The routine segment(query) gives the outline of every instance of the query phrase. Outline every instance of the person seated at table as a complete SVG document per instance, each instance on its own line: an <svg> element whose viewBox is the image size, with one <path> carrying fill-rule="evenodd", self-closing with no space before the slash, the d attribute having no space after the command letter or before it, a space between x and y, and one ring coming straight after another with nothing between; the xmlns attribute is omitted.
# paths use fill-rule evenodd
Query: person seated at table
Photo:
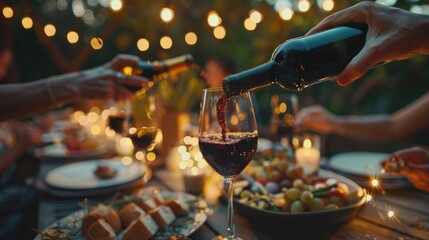
<svg viewBox="0 0 429 240"><path fill-rule="evenodd" d="M429 16L413 13L400 9L365 1L331 15L324 19L307 33L307 36L331 27L353 22L368 24L366 42L363 48L351 61L338 77L337 82L341 85L347 85L363 76L371 67L379 63L405 59L421 54L429 55ZM351 117L338 117L317 106L302 110L297 117L297 123L302 125L325 133L335 131L352 136L365 139L396 139L405 137L429 125L429 92L407 107L398 111L391 116L367 116L355 118ZM386 168L387 171L404 173L416 188L429 191L429 154L427 150L414 148L394 153L383 165L395 165L397 156L401 156L402 161L398 168Z"/></svg>
<svg viewBox="0 0 429 240"><path fill-rule="evenodd" d="M204 77L208 86L208 87L213 88L218 87L222 87L223 78L227 76L236 72L236 67L234 62L227 58L223 57L214 57L209 59L206 63L204 68L205 72L204 73Z"/></svg>

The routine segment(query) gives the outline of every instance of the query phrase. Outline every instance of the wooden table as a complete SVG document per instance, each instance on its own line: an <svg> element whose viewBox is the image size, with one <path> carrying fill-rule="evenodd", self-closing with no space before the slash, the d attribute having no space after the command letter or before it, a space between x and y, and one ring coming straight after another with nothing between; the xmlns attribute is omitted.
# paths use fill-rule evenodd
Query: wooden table
<svg viewBox="0 0 429 240"><path fill-rule="evenodd" d="M389 190L384 196L380 195L375 197L371 204L368 203L361 208L354 219L341 227L329 237L315 234L322 239L330 239L334 240L347 239L371 240L396 239L429 239L429 193L423 192L413 188L408 188L397 190ZM39 229L43 229L53 222L79 209L78 202L82 202L82 198L67 198L53 197L41 192L39 204ZM193 240L208 240L226 232L227 207L221 200L220 203L214 206L206 222L190 236ZM247 239L289 239L287 233L280 236L270 236L266 230L259 229L257 224L253 224L236 212L235 217L236 232ZM175 175L164 169L159 169L154 171L154 175L147 185L156 186L163 190L176 191L183 191L183 186L180 179ZM397 220L395 221L384 214L380 214L380 209L386 209L386 205L394 211ZM44 163L41 167L42 174L57 165ZM288 228L280 223L273 223L273 228ZM92 203L108 198L104 196L99 198L91 198ZM312 231L312 226L308 226L309 231ZM313 239L319 239L315 237Z"/></svg>

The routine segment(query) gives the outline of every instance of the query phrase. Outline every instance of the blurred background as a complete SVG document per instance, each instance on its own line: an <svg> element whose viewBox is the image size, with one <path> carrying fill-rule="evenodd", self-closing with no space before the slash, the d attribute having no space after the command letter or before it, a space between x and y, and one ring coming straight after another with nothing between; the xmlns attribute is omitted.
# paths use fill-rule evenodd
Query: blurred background
<svg viewBox="0 0 429 240"><path fill-rule="evenodd" d="M1 83L26 82L62 73L93 67L108 61L119 53L127 53L136 55L145 60L161 60L189 53L193 55L196 62L202 67L208 59L218 56L223 56L234 61L239 71L258 65L268 60L276 46L288 39L301 36L326 16L359 2L354 0L245 0L238 1L218 0L199 1L195 0L184 0L180 1L164 0L155 1L145 0L9 0L0 2L1 15L0 19L2 27L1 40L7 42L13 48L14 58L13 66L5 79L1 79ZM373 69L365 75L363 80L354 83L346 87L340 87L334 82L323 83L309 88L297 94L300 107L316 104L321 104L336 114L356 114L389 113L396 111L429 90L429 58L422 56L418 56L409 60L390 63ZM197 111L200 98L200 90L204 85L204 80L195 73L191 76L201 83L186 81L187 75L183 77L182 91L167 84L165 88L168 94L163 98L170 99L174 96L188 96L187 91L196 91L188 103L175 109L181 111ZM271 112L270 101L272 94L287 92L276 86L254 91L258 109L258 121L261 126L269 124ZM409 10L416 13L429 14L429 0L377 0L376 2ZM189 88L187 84L193 84L194 88Z"/></svg>

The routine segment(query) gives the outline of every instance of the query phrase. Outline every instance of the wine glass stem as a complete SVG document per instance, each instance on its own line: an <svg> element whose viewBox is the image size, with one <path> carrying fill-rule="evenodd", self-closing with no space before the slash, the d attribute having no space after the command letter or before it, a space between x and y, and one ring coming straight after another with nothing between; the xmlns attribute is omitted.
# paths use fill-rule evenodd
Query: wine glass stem
<svg viewBox="0 0 429 240"><path fill-rule="evenodd" d="M235 239L235 227L233 217L233 181L234 177L226 177L224 180L224 184L225 190L227 194L228 214L228 219L227 223L228 225L227 227L228 235L226 239Z"/></svg>

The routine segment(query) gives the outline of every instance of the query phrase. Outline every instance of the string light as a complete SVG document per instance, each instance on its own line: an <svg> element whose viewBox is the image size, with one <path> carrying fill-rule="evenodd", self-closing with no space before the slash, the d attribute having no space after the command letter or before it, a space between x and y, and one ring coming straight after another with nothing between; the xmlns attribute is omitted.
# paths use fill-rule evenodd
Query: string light
<svg viewBox="0 0 429 240"><path fill-rule="evenodd" d="M326 11L331 11L334 7L334 1L332 0L324 0L322 4L322 9Z"/></svg>
<svg viewBox="0 0 429 240"><path fill-rule="evenodd" d="M372 179L371 181L371 185L374 187L378 187L379 185L379 181L376 179Z"/></svg>
<svg viewBox="0 0 429 240"><path fill-rule="evenodd" d="M68 40L70 44L74 44L78 42L79 38L79 37L78 33L74 31L71 31L67 33L67 40Z"/></svg>
<svg viewBox="0 0 429 240"><path fill-rule="evenodd" d="M14 13L12 8L8 7L4 7L2 11L4 17L7 18L12 18Z"/></svg>
<svg viewBox="0 0 429 240"><path fill-rule="evenodd" d="M284 8L279 11L279 13L280 17L284 20L288 21L288 20L292 19L294 12L291 8Z"/></svg>
<svg viewBox="0 0 429 240"><path fill-rule="evenodd" d="M162 8L160 12L160 16L163 21L167 23L171 21L174 17L174 12L171 8L165 7L163 8Z"/></svg>
<svg viewBox="0 0 429 240"><path fill-rule="evenodd" d="M187 34L186 32L185 38L185 42L189 45L195 45L197 43L198 39L197 35L193 32L188 32Z"/></svg>
<svg viewBox="0 0 429 240"><path fill-rule="evenodd" d="M393 217L394 217L395 214L394 213L391 209L389 212L388 210L388 215L387 213L388 217L392 218Z"/></svg>
<svg viewBox="0 0 429 240"><path fill-rule="evenodd" d="M208 13L207 21L209 25L209 26L213 27L217 27L218 26L222 23L222 19L220 17L217 13L218 12L212 11Z"/></svg>
<svg viewBox="0 0 429 240"><path fill-rule="evenodd" d="M226 29L222 26L218 26L213 29L213 33L215 37L215 38L220 39L221 39L225 38L226 34Z"/></svg>
<svg viewBox="0 0 429 240"><path fill-rule="evenodd" d="M90 42L91 46L94 50L98 50L102 48L103 46L103 40L101 38L97 37L93 37Z"/></svg>
<svg viewBox="0 0 429 240"><path fill-rule="evenodd" d="M163 49L170 49L172 47L173 43L172 38L168 36L163 36L160 40L160 44Z"/></svg>
<svg viewBox="0 0 429 240"><path fill-rule="evenodd" d="M310 9L310 5L311 6L309 1L307 0L300 0L298 3L298 10L302 12L306 12Z"/></svg>
<svg viewBox="0 0 429 240"><path fill-rule="evenodd" d="M257 25L254 21L251 20L251 18L246 18L244 22L244 26L246 30L251 31L255 30Z"/></svg>
<svg viewBox="0 0 429 240"><path fill-rule="evenodd" d="M144 38L140 38L137 42L137 48L141 51L143 52L148 50L150 46L150 44L148 40Z"/></svg>
<svg viewBox="0 0 429 240"><path fill-rule="evenodd" d="M29 17L24 17L21 22L23 27L26 29L28 29L32 28L33 24L33 22L31 18Z"/></svg>
<svg viewBox="0 0 429 240"><path fill-rule="evenodd" d="M46 36L51 37L55 35L56 34L56 30L55 26L51 24L47 24L46 26L45 24L44 31L46 35Z"/></svg>
<svg viewBox="0 0 429 240"><path fill-rule="evenodd" d="M110 8L114 11L120 11L122 9L123 5L122 1L120 0L112 0L110 3Z"/></svg>
<svg viewBox="0 0 429 240"><path fill-rule="evenodd" d="M255 10L251 10L249 14L249 16L252 22L256 23L257 24L261 22L263 17L262 18L262 14L259 11Z"/></svg>

